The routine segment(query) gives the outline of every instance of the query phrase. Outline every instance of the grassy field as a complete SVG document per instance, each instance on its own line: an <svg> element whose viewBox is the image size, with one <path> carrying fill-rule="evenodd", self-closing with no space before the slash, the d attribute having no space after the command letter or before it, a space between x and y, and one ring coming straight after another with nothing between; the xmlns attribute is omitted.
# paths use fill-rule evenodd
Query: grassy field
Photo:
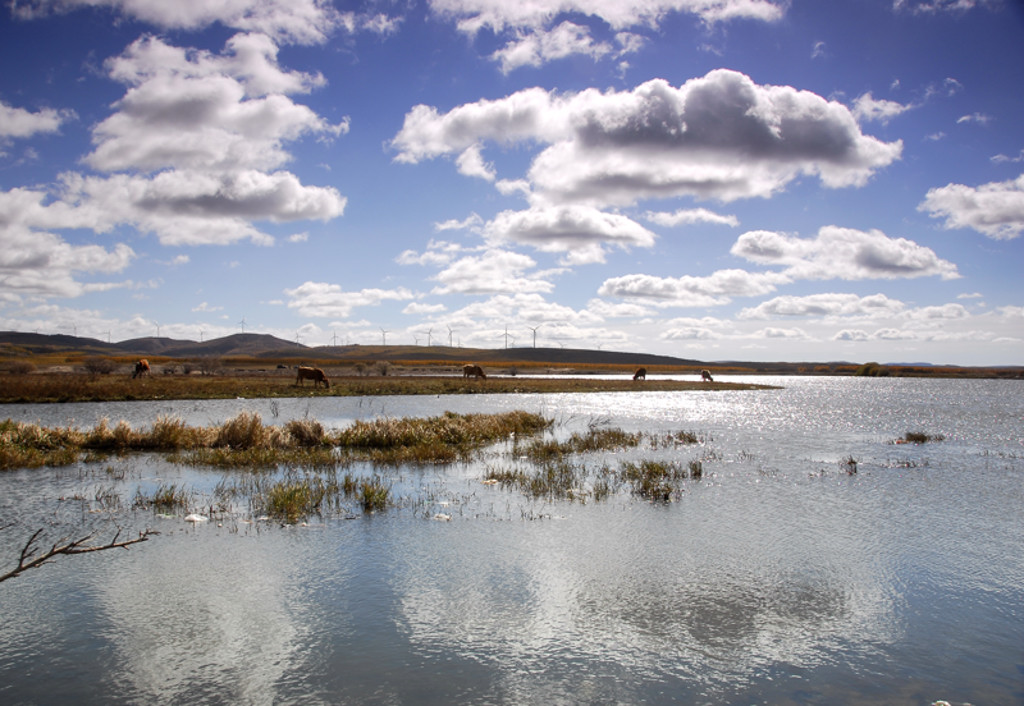
<svg viewBox="0 0 1024 706"><path fill-rule="evenodd" d="M757 389L765 386L721 382L703 383L693 377L686 379L633 381L630 376L605 380L570 377L489 377L483 381L450 375L331 376L331 388L313 388L309 381L297 387L292 370L228 373L213 375L155 375L133 379L127 374L94 375L83 373L64 373L0 374L0 403L190 399L276 398L303 396L354 396L529 393L568 393L622 391L652 391Z"/></svg>

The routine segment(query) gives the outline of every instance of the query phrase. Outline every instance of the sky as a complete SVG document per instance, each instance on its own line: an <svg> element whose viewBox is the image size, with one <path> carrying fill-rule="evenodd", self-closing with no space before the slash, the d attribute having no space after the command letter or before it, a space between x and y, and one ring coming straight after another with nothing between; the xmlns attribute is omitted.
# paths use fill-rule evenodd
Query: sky
<svg viewBox="0 0 1024 706"><path fill-rule="evenodd" d="M711 361L829 361L987 365L1024 365L1024 3L1014 0L414 0L355 3L307 0L6 0L0 20L0 330L69 334L113 341L152 336L200 341L241 332L267 333L308 346L363 344L481 347L560 347L645 352Z"/></svg>

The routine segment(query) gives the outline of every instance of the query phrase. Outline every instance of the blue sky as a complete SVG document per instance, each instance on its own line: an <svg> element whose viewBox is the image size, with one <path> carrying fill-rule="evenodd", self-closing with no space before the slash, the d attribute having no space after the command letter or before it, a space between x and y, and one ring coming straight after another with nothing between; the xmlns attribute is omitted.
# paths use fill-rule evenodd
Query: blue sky
<svg viewBox="0 0 1024 706"><path fill-rule="evenodd" d="M381 344L580 347L659 353L706 360L869 361L975 365L1024 364L1024 7L1014 0L560 0L439 0L350 4L316 0L12 0L0 18L0 328L118 340L151 335L197 340L239 332L265 332L308 345Z"/></svg>

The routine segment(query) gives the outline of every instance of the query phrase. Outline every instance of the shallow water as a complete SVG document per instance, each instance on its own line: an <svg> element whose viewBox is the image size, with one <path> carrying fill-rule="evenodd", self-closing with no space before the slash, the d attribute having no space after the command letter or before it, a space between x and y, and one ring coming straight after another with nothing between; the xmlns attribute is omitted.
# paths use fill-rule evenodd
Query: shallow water
<svg viewBox="0 0 1024 706"><path fill-rule="evenodd" d="M113 521L130 531L149 526L162 534L129 550L63 558L0 585L0 703L371 703L929 703L1018 704L1024 702L1024 385L1020 382L785 377L755 379L785 387L768 391L363 398L2 406L0 417L90 427L103 417L145 427L162 415L180 416L191 424L219 423L242 411L258 411L268 424L308 416L338 428L360 418L524 409L554 418L558 435L598 424L652 432L694 431L702 444L586 457L588 468L638 456L702 461L704 472L668 504L642 501L623 489L605 502L541 502L481 481L488 467L507 463L510 441L479 462L438 468L384 470L401 505L370 517L349 509L286 528L245 515L197 525L128 508L134 489L179 482L203 496L229 473L170 465L160 457L130 457L68 468L4 472L0 483L0 569L11 565L31 531L93 526L109 539ZM911 430L944 435L944 440L920 445L891 443ZM102 492L125 499L121 507L96 508ZM859 471L850 476L841 463L852 455Z"/></svg>

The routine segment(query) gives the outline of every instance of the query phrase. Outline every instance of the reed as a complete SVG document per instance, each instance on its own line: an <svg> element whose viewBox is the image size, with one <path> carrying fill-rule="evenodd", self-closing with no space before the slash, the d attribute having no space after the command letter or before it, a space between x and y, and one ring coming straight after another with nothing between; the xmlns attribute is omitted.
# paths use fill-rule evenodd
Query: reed
<svg viewBox="0 0 1024 706"><path fill-rule="evenodd" d="M151 509L157 512L163 512L167 513L179 511L186 511L190 508L192 493L183 486L175 484L163 484L150 494L145 494L141 489L137 490L133 503L135 508Z"/></svg>
<svg viewBox="0 0 1024 706"><path fill-rule="evenodd" d="M267 491L265 501L265 511L268 515L293 523L304 517L321 512L321 508L328 493L328 486L321 477L315 477L303 480L285 479L272 485Z"/></svg>
<svg viewBox="0 0 1024 706"><path fill-rule="evenodd" d="M704 474L701 462L696 460L692 461L685 467L674 461L643 460L637 463L631 462L624 463L620 468L620 477L631 486L632 492L639 497L653 500L668 501L680 490L679 482L689 477L699 478Z"/></svg>
<svg viewBox="0 0 1024 706"><path fill-rule="evenodd" d="M642 433L629 433L617 428L606 428L600 429L592 428L584 433L574 432L568 439L561 441L550 439L534 439L519 450L522 455L535 463L553 462L568 454L578 454L621 449L635 447L641 442Z"/></svg>
<svg viewBox="0 0 1024 706"><path fill-rule="evenodd" d="M364 512L369 513L385 510L390 502L390 495L391 487L385 484L378 475L368 480L363 480L358 485L357 493L359 502Z"/></svg>

